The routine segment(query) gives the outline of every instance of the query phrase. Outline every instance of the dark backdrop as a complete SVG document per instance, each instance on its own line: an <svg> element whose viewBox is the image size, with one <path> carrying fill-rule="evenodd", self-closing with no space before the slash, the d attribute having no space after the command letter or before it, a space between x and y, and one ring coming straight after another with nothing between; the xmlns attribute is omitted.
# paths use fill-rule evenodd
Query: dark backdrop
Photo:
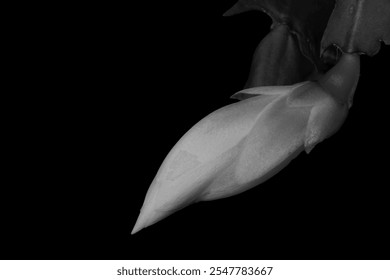
<svg viewBox="0 0 390 280"><path fill-rule="evenodd" d="M389 93L388 46L373 58L362 57L361 77L348 118L339 133L317 146L309 155L302 154L276 176L259 186L239 195L221 200L195 204L132 236L130 232L136 220L147 190L165 156L182 135L208 113L234 101L228 97L242 88L248 75L252 55L258 43L268 33L271 22L268 16L257 11L227 18L221 16L235 1L190 1L181 1L103 6L95 3L85 7L69 6L71 13L52 11L53 21L44 22L34 38L38 64L32 65L31 77L11 119L15 122L11 160L8 164L10 180L4 184L1 258L6 259L372 259L389 258L390 247L386 225L389 216L388 159L388 129Z"/></svg>

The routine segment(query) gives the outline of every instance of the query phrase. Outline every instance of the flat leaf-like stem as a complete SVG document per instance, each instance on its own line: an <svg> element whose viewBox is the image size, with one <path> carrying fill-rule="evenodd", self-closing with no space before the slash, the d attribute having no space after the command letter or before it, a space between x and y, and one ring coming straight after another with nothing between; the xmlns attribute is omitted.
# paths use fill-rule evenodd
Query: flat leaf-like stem
<svg viewBox="0 0 390 280"><path fill-rule="evenodd" d="M322 54L333 44L337 45L343 52L350 53L363 53L373 57L380 49L381 40L386 44L390 44L390 0L340 0L336 2L335 8L330 18L322 40L321 49Z"/></svg>
<svg viewBox="0 0 390 280"><path fill-rule="evenodd" d="M328 20L334 7L334 0L239 0L232 8L225 13L225 16L228 16L248 11L255 10L262 11L268 14L272 19L275 25L283 24L288 26L292 32L297 35L300 49L303 55L308 59L315 64L317 68L321 71L327 70L327 66L320 60L320 46L323 33L327 25Z"/></svg>

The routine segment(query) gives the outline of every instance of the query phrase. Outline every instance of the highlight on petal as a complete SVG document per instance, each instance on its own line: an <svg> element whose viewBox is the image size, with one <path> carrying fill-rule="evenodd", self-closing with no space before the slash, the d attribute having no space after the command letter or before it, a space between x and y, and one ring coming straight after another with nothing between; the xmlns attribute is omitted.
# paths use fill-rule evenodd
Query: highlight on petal
<svg viewBox="0 0 390 280"><path fill-rule="evenodd" d="M305 82L289 86L261 87L246 89L232 96L242 100L224 107L208 115L189 130L170 151L161 166L149 189L132 234L155 223L191 203L228 197L245 191L265 181L284 167L304 149L308 152L317 144L334 133L341 126L348 112L348 104L344 101L351 97L351 88L355 88L359 74L355 72L351 75L342 72L357 64L356 57L346 56L333 71L316 82Z"/></svg>

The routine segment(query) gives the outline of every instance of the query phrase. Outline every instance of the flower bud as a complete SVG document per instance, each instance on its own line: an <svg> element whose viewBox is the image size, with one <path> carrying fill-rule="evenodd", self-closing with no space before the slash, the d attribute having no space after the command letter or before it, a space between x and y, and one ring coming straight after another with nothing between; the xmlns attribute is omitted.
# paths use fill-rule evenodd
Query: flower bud
<svg viewBox="0 0 390 280"><path fill-rule="evenodd" d="M243 192L265 181L284 167L303 150L310 152L314 146L337 131L344 121L349 107L348 100L351 100L359 75L359 58L355 55L344 54L339 63L316 82L305 82L288 86L256 87L242 90L231 97L242 100L224 107L208 115L189 130L170 151L161 166L149 189L132 234L159 221L176 211L194 202L224 198Z"/></svg>

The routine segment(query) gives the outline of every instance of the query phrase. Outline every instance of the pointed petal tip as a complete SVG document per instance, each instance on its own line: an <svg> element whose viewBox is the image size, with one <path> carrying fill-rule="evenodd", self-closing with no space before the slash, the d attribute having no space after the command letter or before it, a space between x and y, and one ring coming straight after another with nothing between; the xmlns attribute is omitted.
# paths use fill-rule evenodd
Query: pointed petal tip
<svg viewBox="0 0 390 280"><path fill-rule="evenodd" d="M135 226L131 232L131 235L133 235L143 229Z"/></svg>
<svg viewBox="0 0 390 280"><path fill-rule="evenodd" d="M223 14L224 18L225 17L231 16L237 14L237 8L235 4L233 7L232 7L224 13Z"/></svg>
<svg viewBox="0 0 390 280"><path fill-rule="evenodd" d="M144 207L141 211L132 231L131 230L131 235L132 235L143 229L148 227L156 223L170 215L174 211L156 211L153 207L149 208L150 207Z"/></svg>
<svg viewBox="0 0 390 280"><path fill-rule="evenodd" d="M263 94L262 93L261 87L255 87L253 88L248 88L237 92L231 96L230 97L231 99L242 100L243 100Z"/></svg>
<svg viewBox="0 0 390 280"><path fill-rule="evenodd" d="M241 13L235 9L232 9L235 7L233 7L227 11L225 13L224 12L222 16L224 17L228 17Z"/></svg>
<svg viewBox="0 0 390 280"><path fill-rule="evenodd" d="M309 154L313 149L319 141L318 137L315 137L315 135L311 134L307 136L306 137L304 144L304 147L306 154Z"/></svg>
<svg viewBox="0 0 390 280"><path fill-rule="evenodd" d="M259 8L252 6L254 5L249 5L243 4L239 1L235 4L228 10L222 15L225 16L231 16L243 13L248 11L255 10L259 10Z"/></svg>
<svg viewBox="0 0 390 280"><path fill-rule="evenodd" d="M150 225L149 220L149 214L148 216L146 212L145 214L145 210L143 206L140 211L139 215L133 228L131 232L131 236L132 235L145 228L149 226Z"/></svg>
<svg viewBox="0 0 390 280"><path fill-rule="evenodd" d="M227 12L223 13L223 15L221 16L226 17L230 16L229 11L225 11Z"/></svg>
<svg viewBox="0 0 390 280"><path fill-rule="evenodd" d="M242 100L242 94L240 93L236 93L232 95L231 94L230 99L241 100Z"/></svg>
<svg viewBox="0 0 390 280"><path fill-rule="evenodd" d="M144 228L145 228L144 223L143 225L143 220L141 224L141 214L140 214L131 232L131 235L133 235Z"/></svg>
<svg viewBox="0 0 390 280"><path fill-rule="evenodd" d="M311 154L309 153L313 150L314 146L315 145L305 145L305 150L306 154Z"/></svg>

